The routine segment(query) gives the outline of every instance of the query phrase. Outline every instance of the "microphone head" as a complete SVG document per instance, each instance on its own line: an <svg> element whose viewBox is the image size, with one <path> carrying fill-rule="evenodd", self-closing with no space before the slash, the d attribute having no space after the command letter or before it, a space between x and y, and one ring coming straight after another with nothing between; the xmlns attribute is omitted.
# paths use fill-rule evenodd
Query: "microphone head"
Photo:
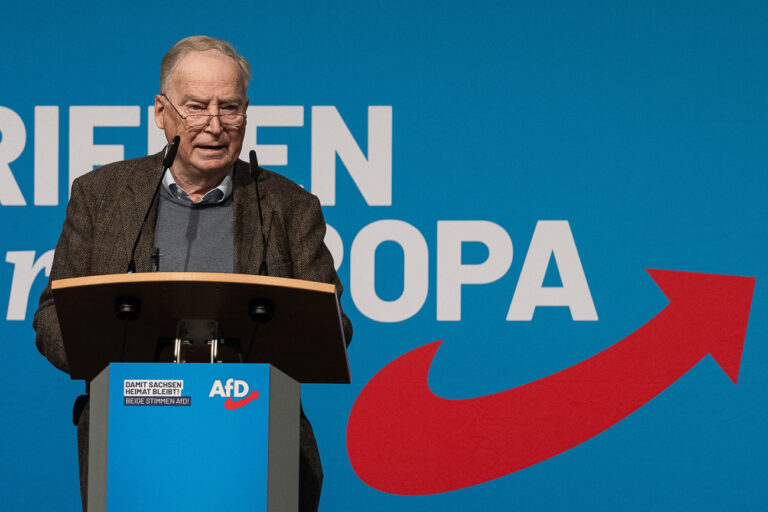
<svg viewBox="0 0 768 512"><path fill-rule="evenodd" d="M249 153L250 170L252 178L256 180L260 173L260 169L258 163L257 156L255 150L251 150Z"/></svg>
<svg viewBox="0 0 768 512"><path fill-rule="evenodd" d="M168 146L166 153L163 159L163 166L166 170L171 167L175 159L180 141L180 138L177 134L173 139Z"/></svg>

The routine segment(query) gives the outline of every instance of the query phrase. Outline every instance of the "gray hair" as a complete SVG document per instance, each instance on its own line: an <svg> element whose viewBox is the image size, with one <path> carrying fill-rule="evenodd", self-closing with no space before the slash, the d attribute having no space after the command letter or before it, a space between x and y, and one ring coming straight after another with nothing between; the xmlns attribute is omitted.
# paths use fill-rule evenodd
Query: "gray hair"
<svg viewBox="0 0 768 512"><path fill-rule="evenodd" d="M182 59L189 53L195 51L201 51L216 50L226 56L235 60L239 67L240 73L240 79L244 89L247 90L251 75L251 69L249 63L243 56L239 55L232 44L223 40L206 36L190 36L175 43L162 59L160 71L160 90L162 94L167 94L167 86L171 76L175 68Z"/></svg>

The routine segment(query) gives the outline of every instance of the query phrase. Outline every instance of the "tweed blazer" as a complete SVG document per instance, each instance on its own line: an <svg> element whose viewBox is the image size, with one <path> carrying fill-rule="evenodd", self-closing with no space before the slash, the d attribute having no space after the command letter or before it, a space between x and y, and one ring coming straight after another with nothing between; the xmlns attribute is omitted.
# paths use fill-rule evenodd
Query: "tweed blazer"
<svg viewBox="0 0 768 512"><path fill-rule="evenodd" d="M41 295L39 306L33 321L38 349L60 370L69 371L50 287L50 281L65 278L126 272L132 247L162 171L162 152L151 156L109 164L74 180L61 236L57 245L48 285ZM269 274L273 276L294 278L335 284L340 296L343 288L334 269L332 257L324 244L325 224L318 199L291 181L275 173L262 169L259 178ZM233 177L234 226L234 268L236 273L257 274L263 252L255 185L246 162L239 160L235 163ZM141 236L135 258L137 272L151 271L150 257L154 241L157 212L156 202ZM345 338L348 345L352 335L351 322L342 314Z"/></svg>
<svg viewBox="0 0 768 512"><path fill-rule="evenodd" d="M56 367L66 372L68 366L50 286L52 280L92 275L124 273L128 266L131 250L161 174L163 152L151 156L108 164L74 180L61 235L56 248L48 285L43 291L33 321L38 349ZM323 241L326 229L318 198L291 181L263 168L258 177L267 247L266 258L270 275L336 284L337 294L342 294L342 286L335 271L332 257ZM234 227L234 269L236 273L257 274L263 253L255 185L246 162L239 160L234 165L233 179ZM316 510L322 478L319 456L311 427L302 412L300 478L300 510ZM150 257L154 243L157 206L155 201L140 239L135 256L137 272L148 272L152 269ZM86 406L78 428L78 437L81 473L81 493L87 488L84 471L87 467L87 435L89 410ZM352 327L347 317L342 313L343 329L347 345L352 337Z"/></svg>

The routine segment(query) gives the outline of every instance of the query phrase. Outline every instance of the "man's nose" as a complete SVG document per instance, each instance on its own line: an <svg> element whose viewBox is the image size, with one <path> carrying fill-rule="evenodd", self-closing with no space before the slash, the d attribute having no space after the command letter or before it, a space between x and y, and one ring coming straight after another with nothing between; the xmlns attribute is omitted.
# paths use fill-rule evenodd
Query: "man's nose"
<svg viewBox="0 0 768 512"><path fill-rule="evenodd" d="M223 128L221 122L220 117L216 115L210 116L210 120L206 127L206 131L212 133L217 134L221 132Z"/></svg>

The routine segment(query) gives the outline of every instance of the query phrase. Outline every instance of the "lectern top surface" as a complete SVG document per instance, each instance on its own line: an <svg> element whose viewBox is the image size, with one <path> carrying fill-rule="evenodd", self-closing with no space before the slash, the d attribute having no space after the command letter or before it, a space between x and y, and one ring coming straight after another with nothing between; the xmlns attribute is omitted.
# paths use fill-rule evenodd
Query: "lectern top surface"
<svg viewBox="0 0 768 512"><path fill-rule="evenodd" d="M133 273L98 275L54 280L50 286L55 290L85 286L110 284L146 282L209 282L270 285L318 292L335 293L335 286L332 284L281 277L252 275L252 274L218 273L194 272L149 272L145 273Z"/></svg>
<svg viewBox="0 0 768 512"><path fill-rule="evenodd" d="M209 360L211 350L206 343L214 337L222 343L217 358L222 361L268 362L300 382L349 382L350 376L338 297L333 284L275 277L243 274L183 272L155 272L90 276L53 281L52 290L72 379L93 379L109 362L160 362L172 360L175 338L187 341L184 360L191 362L200 361L200 353ZM205 325L209 331L186 338L181 326L192 323ZM122 304L130 304L135 311L132 318L118 315ZM253 315L257 306L270 311L261 317Z"/></svg>

